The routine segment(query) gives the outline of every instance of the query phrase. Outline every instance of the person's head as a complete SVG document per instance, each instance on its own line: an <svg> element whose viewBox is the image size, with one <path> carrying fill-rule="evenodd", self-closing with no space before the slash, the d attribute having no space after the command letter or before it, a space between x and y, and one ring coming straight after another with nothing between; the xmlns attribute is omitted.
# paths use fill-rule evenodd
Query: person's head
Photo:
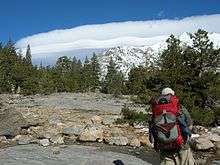
<svg viewBox="0 0 220 165"><path fill-rule="evenodd" d="M164 88L161 92L162 95L169 95L167 94L175 95L175 93L172 89L167 87L168 88Z"/></svg>

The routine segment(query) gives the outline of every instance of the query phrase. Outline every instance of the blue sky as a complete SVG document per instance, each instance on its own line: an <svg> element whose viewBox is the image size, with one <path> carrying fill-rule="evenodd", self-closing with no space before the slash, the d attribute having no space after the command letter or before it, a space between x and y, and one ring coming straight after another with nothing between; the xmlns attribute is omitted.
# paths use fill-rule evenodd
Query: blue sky
<svg viewBox="0 0 220 165"><path fill-rule="evenodd" d="M140 21L160 19L178 19L195 15L201 15L220 14L220 0L148 0L1 0L0 12L1 10L0 19L0 41L6 42L10 35L14 41L16 41L26 36L57 29L63 29L70 28L82 25L93 24L98 24L111 22L134 21Z"/></svg>

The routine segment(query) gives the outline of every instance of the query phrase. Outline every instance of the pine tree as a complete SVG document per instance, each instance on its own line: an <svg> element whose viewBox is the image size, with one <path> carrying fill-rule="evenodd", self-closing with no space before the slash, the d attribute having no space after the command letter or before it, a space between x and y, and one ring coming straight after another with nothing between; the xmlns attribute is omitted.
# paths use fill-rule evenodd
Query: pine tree
<svg viewBox="0 0 220 165"><path fill-rule="evenodd" d="M82 63L80 59L77 61L77 67L81 69L82 67Z"/></svg>
<svg viewBox="0 0 220 165"><path fill-rule="evenodd" d="M32 66L32 57L31 52L30 45L28 44L26 52L25 61L26 59L27 64Z"/></svg>
<svg viewBox="0 0 220 165"><path fill-rule="evenodd" d="M15 88L16 80L14 78L16 75L17 74L15 68L17 60L16 48L15 47L11 37L6 45L3 50L4 50L1 63L2 68L3 80L4 82L2 83L6 86L4 87L7 92L15 92Z"/></svg>
<svg viewBox="0 0 220 165"><path fill-rule="evenodd" d="M135 95L140 94L146 92L147 86L146 81L149 76L148 71L147 73L147 69L146 67L138 66L140 67L135 67L130 70L128 79L127 84L129 91L130 94L134 94Z"/></svg>
<svg viewBox="0 0 220 165"><path fill-rule="evenodd" d="M58 82L56 82L57 86L58 93L59 92L68 92L70 91L69 84L70 82L69 81L70 71L71 73L72 62L67 56L63 56L59 58L57 59L59 60L57 60L55 68L56 74L57 75L56 78Z"/></svg>
<svg viewBox="0 0 220 165"><path fill-rule="evenodd" d="M63 74L71 70L72 63L70 59L66 56L63 56L59 58L58 59L56 63L56 68Z"/></svg>
<svg viewBox="0 0 220 165"><path fill-rule="evenodd" d="M175 89L178 89L177 84L179 84L181 80L182 82L183 80L183 76L185 71L183 66L182 68L183 61L182 56L183 49L180 44L182 42L173 35L171 35L167 40L167 49L163 51L163 52L161 55L159 64L161 68L161 74L160 76L163 81L164 85L165 86L169 86Z"/></svg>
<svg viewBox="0 0 220 165"><path fill-rule="evenodd" d="M81 89L84 91L90 91L92 88L92 82L93 84L92 79L92 66L87 56L86 56L82 70L82 74L81 77L82 75Z"/></svg>
<svg viewBox="0 0 220 165"><path fill-rule="evenodd" d="M97 55L94 53L92 58L91 59L92 74L91 75L92 86L92 90L94 90L98 88L100 84L100 79L99 81L100 77L100 64L99 64Z"/></svg>
<svg viewBox="0 0 220 165"><path fill-rule="evenodd" d="M104 80L102 90L104 93L113 94L114 96L118 96L122 94L123 94L125 86L123 74L122 73L117 71L115 62L114 62L112 58L110 58L110 60L109 64L107 68L108 70Z"/></svg>
<svg viewBox="0 0 220 165"><path fill-rule="evenodd" d="M5 47L10 55L16 56L16 49L14 45L15 45L11 37L10 37L8 42L7 43Z"/></svg>
<svg viewBox="0 0 220 165"><path fill-rule="evenodd" d="M216 50L214 49L213 44L209 39L208 36L208 32L200 29L195 33L190 35L191 40L192 38L193 44L193 45L188 47L184 53L184 61L188 61L185 63L184 67L188 69L188 83L190 84L191 90L191 91L197 93L196 97L195 104L204 109L208 107L213 109L213 102L211 105L209 100L210 96L210 89L214 86L218 85L218 75L220 75L216 72L218 68L220 61L220 49Z"/></svg>
<svg viewBox="0 0 220 165"><path fill-rule="evenodd" d="M76 70L77 66L77 58L74 56L72 60L71 70L74 71L72 70Z"/></svg>

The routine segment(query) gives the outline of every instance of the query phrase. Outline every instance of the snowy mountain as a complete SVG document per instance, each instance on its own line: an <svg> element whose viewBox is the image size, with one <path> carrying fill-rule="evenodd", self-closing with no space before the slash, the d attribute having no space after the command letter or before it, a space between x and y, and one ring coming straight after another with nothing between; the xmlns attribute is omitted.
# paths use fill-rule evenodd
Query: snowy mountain
<svg viewBox="0 0 220 165"><path fill-rule="evenodd" d="M113 60L116 64L116 68L120 71L127 77L132 67L142 66L149 65L152 63L154 63L157 58L160 51L164 49L164 45L156 45L152 46L143 46L139 47L129 46L124 46L120 47L120 46L112 48L106 51L101 55L99 57L99 61L101 69L101 74L102 76L106 75L107 71L107 67L111 58L113 59ZM160 47L160 48L157 47L161 46Z"/></svg>
<svg viewBox="0 0 220 165"><path fill-rule="evenodd" d="M106 75L107 71L107 67L111 57L116 64L117 69L122 72L127 78L128 74L132 67L143 66L148 65L155 62L155 61L158 57L159 53L163 51L167 46L165 40L163 35L163 37L159 37L156 39L160 38L162 40L159 40L155 45L155 42L148 42L147 46L120 46L112 48L109 49L99 56L99 61L101 68L101 72L102 76ZM214 43L215 48L220 48L220 34L218 33L213 33L209 34L209 36L210 40ZM183 45L191 45L192 43L188 34L184 33L179 36L179 38L182 42ZM154 43L151 46L150 43ZM152 38L151 41L153 40Z"/></svg>

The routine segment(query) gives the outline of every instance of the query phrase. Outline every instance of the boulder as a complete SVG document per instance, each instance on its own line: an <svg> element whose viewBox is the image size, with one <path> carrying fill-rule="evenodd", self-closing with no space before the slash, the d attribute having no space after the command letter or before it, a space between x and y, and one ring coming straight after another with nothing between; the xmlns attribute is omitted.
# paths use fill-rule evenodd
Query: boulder
<svg viewBox="0 0 220 165"><path fill-rule="evenodd" d="M31 108L30 110L26 111L22 111L22 113L21 111L22 115L27 123L28 127L33 126L43 125L45 123L45 119L43 118L42 118L41 114L39 114L34 111L33 112Z"/></svg>
<svg viewBox="0 0 220 165"><path fill-rule="evenodd" d="M61 133L62 131L61 132L57 126L56 127L52 127L44 126L46 127L40 126L36 126L38 127L31 127L28 129L28 133L34 137L37 138L44 138L49 139L54 136Z"/></svg>
<svg viewBox="0 0 220 165"><path fill-rule="evenodd" d="M5 145L9 143L9 140L4 136L0 136L0 147Z"/></svg>
<svg viewBox="0 0 220 165"><path fill-rule="evenodd" d="M45 147L50 145L50 141L47 139L43 139L39 141L39 143L40 145Z"/></svg>
<svg viewBox="0 0 220 165"><path fill-rule="evenodd" d="M92 117L91 120L92 124L103 124L103 118L97 115L96 115Z"/></svg>
<svg viewBox="0 0 220 165"><path fill-rule="evenodd" d="M108 129L108 133L110 134L110 136L118 137L116 136L123 136L124 135L124 131L120 128L116 127L111 127L109 131Z"/></svg>
<svg viewBox="0 0 220 165"><path fill-rule="evenodd" d="M64 136L64 143L67 144L72 144L76 142L77 138L77 136L73 135L69 136Z"/></svg>
<svg viewBox="0 0 220 165"><path fill-rule="evenodd" d="M15 142L16 140L19 145L23 145L30 144L32 142L33 138L31 135L18 135L14 138Z"/></svg>
<svg viewBox="0 0 220 165"><path fill-rule="evenodd" d="M130 143L130 146L136 147L140 147L141 145L141 144L138 138L133 138Z"/></svg>
<svg viewBox="0 0 220 165"><path fill-rule="evenodd" d="M107 143L111 145L113 145L124 146L128 144L128 138L123 136L119 136L117 137L111 137L107 139L106 140Z"/></svg>
<svg viewBox="0 0 220 165"><path fill-rule="evenodd" d="M56 135L55 135L50 138L50 141L54 144L60 144L58 145L63 144L64 144L64 137L60 134Z"/></svg>
<svg viewBox="0 0 220 165"><path fill-rule="evenodd" d="M151 144L147 135L142 135L138 137L138 141L139 140L141 145L143 146L147 146L152 147L152 144Z"/></svg>
<svg viewBox="0 0 220 165"><path fill-rule="evenodd" d="M0 136L0 142L5 141L8 139L4 136Z"/></svg>
<svg viewBox="0 0 220 165"><path fill-rule="evenodd" d="M220 142L220 136L217 134L210 134L209 136L208 134L209 139L213 142Z"/></svg>
<svg viewBox="0 0 220 165"><path fill-rule="evenodd" d="M218 134L220 137L220 127L214 127L216 128L212 128L211 131L213 134Z"/></svg>
<svg viewBox="0 0 220 165"><path fill-rule="evenodd" d="M140 134L140 133L143 134L148 134L149 132L149 128L145 127L141 128L135 128L135 133Z"/></svg>
<svg viewBox="0 0 220 165"><path fill-rule="evenodd" d="M20 113L14 109L3 109L5 110L0 110L0 136L13 136L11 137L18 135L22 127L27 127L28 125L28 124L23 117L21 113Z"/></svg>
<svg viewBox="0 0 220 165"><path fill-rule="evenodd" d="M191 137L192 139L200 137L202 135L196 134L192 134Z"/></svg>
<svg viewBox="0 0 220 165"><path fill-rule="evenodd" d="M63 129L63 134L69 135L70 136L74 135L79 136L81 134L85 127L85 125L72 125L74 126L67 127Z"/></svg>
<svg viewBox="0 0 220 165"><path fill-rule="evenodd" d="M58 132L54 131L56 132L49 130L45 130L45 131L42 136L44 137L42 138L50 139L60 133Z"/></svg>
<svg viewBox="0 0 220 165"><path fill-rule="evenodd" d="M214 145L210 140L208 137L198 137L200 138L196 138L192 140L192 144L194 149L197 150L206 150L210 149L214 147Z"/></svg>
<svg viewBox="0 0 220 165"><path fill-rule="evenodd" d="M98 126L92 126L90 125L86 127L79 136L78 139L80 141L89 141L91 142L103 140L103 131L102 127Z"/></svg>
<svg viewBox="0 0 220 165"><path fill-rule="evenodd" d="M208 132L208 129L202 126L193 126L192 133L195 134L200 134L200 135Z"/></svg>
<svg viewBox="0 0 220 165"><path fill-rule="evenodd" d="M43 137L44 132L44 128L41 126L35 126L37 127L31 126L32 127L28 128L27 132L28 130L28 134L29 134L36 138L43 138L44 136Z"/></svg>

